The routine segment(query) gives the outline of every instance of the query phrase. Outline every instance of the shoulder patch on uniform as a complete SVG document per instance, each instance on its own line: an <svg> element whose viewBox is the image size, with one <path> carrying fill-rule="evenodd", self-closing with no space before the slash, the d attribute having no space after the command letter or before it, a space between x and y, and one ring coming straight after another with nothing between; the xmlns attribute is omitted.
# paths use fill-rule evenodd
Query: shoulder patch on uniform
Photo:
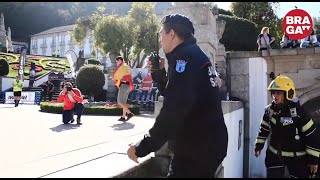
<svg viewBox="0 0 320 180"><path fill-rule="evenodd" d="M179 73L181 73L185 71L185 69L187 62L184 60L176 60L176 71Z"/></svg>

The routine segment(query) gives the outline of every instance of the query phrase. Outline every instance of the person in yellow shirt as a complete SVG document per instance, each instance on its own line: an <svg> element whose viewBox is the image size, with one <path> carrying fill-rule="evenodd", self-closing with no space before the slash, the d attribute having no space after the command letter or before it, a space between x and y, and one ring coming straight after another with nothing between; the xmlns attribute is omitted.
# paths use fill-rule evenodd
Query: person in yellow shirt
<svg viewBox="0 0 320 180"><path fill-rule="evenodd" d="M133 84L131 73L131 68L125 63L123 57L119 55L116 59L117 66L111 79L114 80L114 84L119 88L117 100L118 104L123 108L123 112L122 115L118 121L122 121L123 122L127 121L133 117L134 115L130 110L127 101L129 93L134 89ZM125 118L127 115L127 119Z"/></svg>
<svg viewBox="0 0 320 180"><path fill-rule="evenodd" d="M13 83L13 87L14 97L15 107L17 107L21 98L22 89L23 87L23 83L20 79L20 78L19 74L17 77L16 75L16 79Z"/></svg>

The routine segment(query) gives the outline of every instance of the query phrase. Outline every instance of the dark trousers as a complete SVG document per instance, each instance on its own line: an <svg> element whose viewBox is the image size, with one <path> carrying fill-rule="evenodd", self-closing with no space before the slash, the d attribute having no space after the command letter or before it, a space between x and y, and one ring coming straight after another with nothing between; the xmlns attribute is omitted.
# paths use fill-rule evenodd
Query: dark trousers
<svg viewBox="0 0 320 180"><path fill-rule="evenodd" d="M29 81L29 87L33 87L34 83L34 79L32 80L31 78Z"/></svg>
<svg viewBox="0 0 320 180"><path fill-rule="evenodd" d="M134 103L137 101L137 96L138 90L137 89L133 89L135 90L131 91L130 96L131 102Z"/></svg>
<svg viewBox="0 0 320 180"><path fill-rule="evenodd" d="M307 178L310 174L310 169L307 164L307 156L291 157L287 157L279 156L275 154L268 149L267 148L266 155L265 164L267 168L267 178L284 178L285 174L285 166L287 166L289 173L291 177L303 178Z"/></svg>
<svg viewBox="0 0 320 180"><path fill-rule="evenodd" d="M72 121L74 113L76 113L77 117L77 119L80 119L84 109L84 105L81 103L76 103L73 109L71 110L63 110L62 117L63 115L63 123L66 124L70 122L71 119Z"/></svg>
<svg viewBox="0 0 320 180"><path fill-rule="evenodd" d="M213 178L215 174L215 172L223 160L224 159L217 159L213 161L207 162L193 160L190 158L177 158L173 157L171 160L169 168L168 178Z"/></svg>
<svg viewBox="0 0 320 180"><path fill-rule="evenodd" d="M148 90L144 91L146 90L142 90L141 94L140 95L139 101L141 102L141 101L144 103L146 103L146 102L148 95ZM143 102L142 100L143 96L144 98Z"/></svg>
<svg viewBox="0 0 320 180"><path fill-rule="evenodd" d="M157 88L152 88L150 94L149 102L150 101L154 102L157 101L160 94L160 93L155 92L157 91Z"/></svg>
<svg viewBox="0 0 320 180"><path fill-rule="evenodd" d="M41 103L42 99L44 101L46 101L47 92L41 92L40 101Z"/></svg>
<svg viewBox="0 0 320 180"><path fill-rule="evenodd" d="M49 101L52 101L53 92L48 92L48 97Z"/></svg>

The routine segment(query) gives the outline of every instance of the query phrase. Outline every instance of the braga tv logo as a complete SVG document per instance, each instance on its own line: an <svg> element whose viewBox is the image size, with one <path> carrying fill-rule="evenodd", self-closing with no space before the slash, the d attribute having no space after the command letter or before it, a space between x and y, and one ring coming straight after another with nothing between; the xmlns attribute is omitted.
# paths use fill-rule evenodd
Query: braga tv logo
<svg viewBox="0 0 320 180"><path fill-rule="evenodd" d="M288 12L283 19L282 24L283 29L285 33L290 39L295 40L299 40L304 38L311 34L313 25L312 19L310 15L305 11L301 9L295 9Z"/></svg>

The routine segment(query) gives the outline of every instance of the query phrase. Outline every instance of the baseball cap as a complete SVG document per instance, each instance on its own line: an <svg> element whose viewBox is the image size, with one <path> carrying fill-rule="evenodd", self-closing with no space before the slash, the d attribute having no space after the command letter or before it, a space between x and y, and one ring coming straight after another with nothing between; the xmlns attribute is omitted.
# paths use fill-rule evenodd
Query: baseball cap
<svg viewBox="0 0 320 180"><path fill-rule="evenodd" d="M193 24L190 19L186 16L181 14L176 14L178 13L174 14L167 15L163 18L162 23L177 24L182 24L184 26L194 35L195 28L194 30Z"/></svg>

